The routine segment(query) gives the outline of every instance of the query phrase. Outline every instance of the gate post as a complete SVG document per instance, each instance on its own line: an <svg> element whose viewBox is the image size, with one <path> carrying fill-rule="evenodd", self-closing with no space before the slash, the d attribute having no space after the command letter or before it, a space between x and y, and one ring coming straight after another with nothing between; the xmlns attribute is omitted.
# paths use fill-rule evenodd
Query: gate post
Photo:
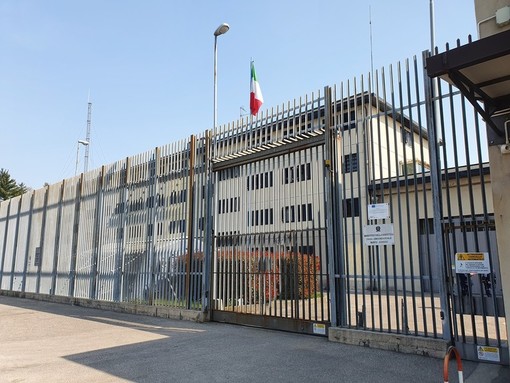
<svg viewBox="0 0 510 383"><path fill-rule="evenodd" d="M439 285L442 327L443 331L443 339L450 341L453 336L451 328L450 307L448 299L448 292L445 265L445 256L442 223L442 201L441 194L442 190L441 179L441 169L439 153L437 149L438 143L437 131L438 127L436 116L439 111L435 109L434 94L432 87L432 80L428 77L427 72L425 67L426 59L429 55L429 51L424 51L422 55L424 68L423 74L424 78L425 104L426 108L427 128L429 139L429 149L430 155L431 177L432 203L433 211L433 227L436 234L435 249L435 254L437 258L440 276L439 281Z"/></svg>
<svg viewBox="0 0 510 383"><path fill-rule="evenodd" d="M212 212L214 193L212 179L213 175L211 163L212 158L211 141L211 132L210 130L206 132L205 143L205 188L204 205L204 223L203 227L205 240L204 241L204 255L202 273L202 313L208 313L210 306L210 302L209 298L212 282L212 275L211 270L212 258L214 253L213 248L213 221Z"/></svg>
<svg viewBox="0 0 510 383"><path fill-rule="evenodd" d="M338 187L335 175L338 168L338 156L335 139L334 111L332 111L333 102L330 87L324 87L325 126L324 173L324 188L327 204L329 205L326 211L326 222L327 252L330 306L330 318L331 326L345 325L345 309L346 299L343 276L343 246L337 246L336 238L342 238L341 226L337 220L342 220L342 214L336 214L338 210L338 205L341 201L336 200ZM338 291L340 295L337 297L337 288L336 257L338 257L339 273ZM340 316L340 324L337 317Z"/></svg>
<svg viewBox="0 0 510 383"><path fill-rule="evenodd" d="M188 203L187 210L188 214L187 221L187 249L185 265L185 289L186 309L191 309L191 305L192 301L191 296L192 291L191 288L191 271L192 273L191 265L193 258L194 236L193 230L194 224L193 220L194 216L194 180L196 140L195 135L191 135L189 143L189 160L188 164L189 168L188 177Z"/></svg>

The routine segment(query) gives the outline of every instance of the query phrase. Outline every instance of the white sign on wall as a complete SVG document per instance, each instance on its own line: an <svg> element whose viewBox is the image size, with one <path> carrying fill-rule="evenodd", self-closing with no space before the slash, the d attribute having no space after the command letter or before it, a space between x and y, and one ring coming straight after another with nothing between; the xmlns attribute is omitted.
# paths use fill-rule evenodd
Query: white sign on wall
<svg viewBox="0 0 510 383"><path fill-rule="evenodd" d="M364 244L368 246L389 245L394 245L394 229L393 224L378 224L376 225L363 225L363 234Z"/></svg>
<svg viewBox="0 0 510 383"><path fill-rule="evenodd" d="M377 204L369 204L368 207L368 219L371 220L382 219L386 219L390 218L389 211L389 204L387 203L379 203Z"/></svg>

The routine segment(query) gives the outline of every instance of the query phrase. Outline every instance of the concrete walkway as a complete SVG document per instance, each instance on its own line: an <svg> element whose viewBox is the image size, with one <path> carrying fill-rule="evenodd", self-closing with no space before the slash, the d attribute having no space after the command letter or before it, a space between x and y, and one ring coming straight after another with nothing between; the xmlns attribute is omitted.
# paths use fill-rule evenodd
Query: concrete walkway
<svg viewBox="0 0 510 383"><path fill-rule="evenodd" d="M326 338L214 323L199 323L131 315L73 306L0 296L0 382L264 382L420 382L442 382L442 360L329 342ZM510 370L506 367L465 361L464 366L464 382L510 382ZM450 383L458 380L453 361L451 366Z"/></svg>

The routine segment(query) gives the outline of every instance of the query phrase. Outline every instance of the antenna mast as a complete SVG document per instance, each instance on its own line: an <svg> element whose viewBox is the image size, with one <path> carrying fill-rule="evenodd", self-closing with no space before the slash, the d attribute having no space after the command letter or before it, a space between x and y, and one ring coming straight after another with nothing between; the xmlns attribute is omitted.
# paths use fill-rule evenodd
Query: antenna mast
<svg viewBox="0 0 510 383"><path fill-rule="evenodd" d="M92 104L90 101L90 94L89 96L88 103L87 124L86 140L87 144L85 148L84 163L84 172L87 172L88 170L89 151L90 143L91 122L91 114Z"/></svg>
<svg viewBox="0 0 510 383"><path fill-rule="evenodd" d="M369 5L369 22L370 42L370 55L371 69L371 73L372 87L373 85L373 80L374 82L373 76L374 76L373 57L373 50L372 31L372 26L371 9L371 5Z"/></svg>

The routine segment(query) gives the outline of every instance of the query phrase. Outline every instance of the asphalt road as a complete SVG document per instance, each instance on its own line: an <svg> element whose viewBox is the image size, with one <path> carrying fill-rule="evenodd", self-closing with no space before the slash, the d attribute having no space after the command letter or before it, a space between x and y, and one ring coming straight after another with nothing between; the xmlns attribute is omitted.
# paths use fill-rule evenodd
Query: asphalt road
<svg viewBox="0 0 510 383"><path fill-rule="evenodd" d="M0 296L0 382L260 382L264 383L273 382L443 382L443 360L372 349L329 342L327 338L216 323L199 323L133 315L38 301ZM510 382L510 372L508 367L464 361L464 382ZM454 362L451 362L450 382L458 381Z"/></svg>

